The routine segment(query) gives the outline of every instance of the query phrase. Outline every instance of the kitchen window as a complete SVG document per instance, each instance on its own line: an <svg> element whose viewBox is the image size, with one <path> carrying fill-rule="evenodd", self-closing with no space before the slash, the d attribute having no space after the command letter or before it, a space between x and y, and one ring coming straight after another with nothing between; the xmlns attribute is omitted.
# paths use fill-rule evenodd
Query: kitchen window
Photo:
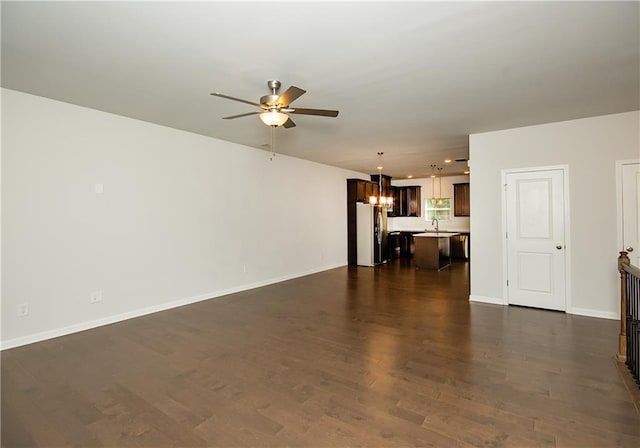
<svg viewBox="0 0 640 448"><path fill-rule="evenodd" d="M451 198L432 198L425 200L425 211L426 209L425 218L427 221L431 221L435 219L440 220L451 220Z"/></svg>

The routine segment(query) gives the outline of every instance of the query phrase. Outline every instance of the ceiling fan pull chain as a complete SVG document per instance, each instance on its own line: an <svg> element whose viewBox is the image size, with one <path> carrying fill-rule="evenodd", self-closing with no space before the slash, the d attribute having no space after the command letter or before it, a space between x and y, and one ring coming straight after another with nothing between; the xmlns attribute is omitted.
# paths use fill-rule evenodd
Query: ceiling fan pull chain
<svg viewBox="0 0 640 448"><path fill-rule="evenodd" d="M272 154L270 158L270 162L274 160L276 155L275 148L275 130L276 126L270 126L270 130L271 144L270 142L271 150Z"/></svg>

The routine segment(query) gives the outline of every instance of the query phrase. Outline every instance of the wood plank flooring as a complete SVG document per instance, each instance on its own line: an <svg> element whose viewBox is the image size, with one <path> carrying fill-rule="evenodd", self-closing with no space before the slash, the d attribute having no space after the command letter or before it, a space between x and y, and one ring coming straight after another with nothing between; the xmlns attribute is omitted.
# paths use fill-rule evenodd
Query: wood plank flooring
<svg viewBox="0 0 640 448"><path fill-rule="evenodd" d="M378 268L345 267L3 352L2 357L2 447L330 447L353 446L379 447L418 446L457 447L640 447L640 418L612 360L616 350L618 322L539 310L468 303L467 265L461 262L442 272L416 270L408 260L398 260Z"/></svg>

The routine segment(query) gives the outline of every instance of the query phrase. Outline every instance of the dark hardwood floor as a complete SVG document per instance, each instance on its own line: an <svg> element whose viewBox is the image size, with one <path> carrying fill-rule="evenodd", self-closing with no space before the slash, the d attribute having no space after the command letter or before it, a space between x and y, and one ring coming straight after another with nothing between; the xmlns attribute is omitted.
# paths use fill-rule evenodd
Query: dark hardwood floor
<svg viewBox="0 0 640 448"><path fill-rule="evenodd" d="M467 265L461 262L442 272L416 270L404 259L376 268L341 268L2 352L2 447L193 447L214 446L299 447L380 446L579 447L640 446L640 420L613 361L617 340L617 322L539 310L468 303Z"/></svg>

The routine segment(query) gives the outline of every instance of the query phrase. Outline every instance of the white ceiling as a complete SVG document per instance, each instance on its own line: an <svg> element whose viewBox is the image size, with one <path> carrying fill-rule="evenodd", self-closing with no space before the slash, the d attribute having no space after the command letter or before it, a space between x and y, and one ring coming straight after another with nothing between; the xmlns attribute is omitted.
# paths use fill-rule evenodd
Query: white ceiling
<svg viewBox="0 0 640 448"><path fill-rule="evenodd" d="M279 78L285 88L292 84L308 90L293 106L341 110L337 118L294 115L296 128L277 130L277 152L367 173L376 172L377 152L383 151L384 172L397 178L430 174L429 164L468 155L468 134L640 109L639 3L517 2L421 2L321 3L299 2L192 2L2 2L2 86L259 148L269 143L269 129L255 116L224 121L220 117L253 111L252 106L208 95L215 91L257 102L267 92L266 80ZM462 172L466 164L453 162L446 173Z"/></svg>

